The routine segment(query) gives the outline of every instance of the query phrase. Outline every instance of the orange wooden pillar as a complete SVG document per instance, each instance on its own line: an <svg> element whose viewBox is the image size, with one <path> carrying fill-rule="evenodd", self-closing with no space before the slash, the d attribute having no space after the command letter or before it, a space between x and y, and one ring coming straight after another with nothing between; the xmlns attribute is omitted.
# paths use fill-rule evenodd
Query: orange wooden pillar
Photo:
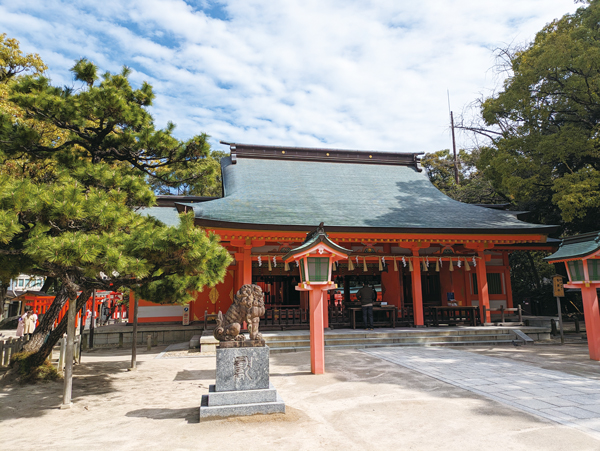
<svg viewBox="0 0 600 451"><path fill-rule="evenodd" d="M382 283L385 287L385 293L383 293L383 301L388 302L389 305L396 305L400 310L401 306L401 296L402 288L400 283L400 279L399 272L394 271L393 267L393 263L391 264L387 263L391 266L388 266L388 272L381 272L381 279Z"/></svg>
<svg viewBox="0 0 600 451"><path fill-rule="evenodd" d="M234 291L236 292L240 289L243 284L244 274L244 254L243 249L240 249L241 252L236 252L234 256L236 261L235 272L235 276Z"/></svg>
<svg viewBox="0 0 600 451"><path fill-rule="evenodd" d="M600 361L600 314L597 291L599 284L587 284L590 286L581 286L582 300L583 298L584 315L588 344L590 359Z"/></svg>
<svg viewBox="0 0 600 451"><path fill-rule="evenodd" d="M416 327L420 327L424 326L424 315L422 293L421 268L419 259L413 259L412 265L413 269L411 273L412 285L413 309L414 317L414 324ZM418 257L419 253L418 249L413 250L413 255Z"/></svg>
<svg viewBox="0 0 600 451"><path fill-rule="evenodd" d="M489 295L487 276L484 252L479 250L478 254L480 258L477 262L476 270L478 289L479 305L482 325L483 324L491 322ZM483 307L487 310L484 318Z"/></svg>
<svg viewBox="0 0 600 451"><path fill-rule="evenodd" d="M325 326L324 317L323 297L326 292L320 289L322 287L317 287L309 291L310 313L310 339L311 345L310 349L311 361L311 372L314 374L324 374L324 330Z"/></svg>
<svg viewBox="0 0 600 451"><path fill-rule="evenodd" d="M252 261L251 252L252 246L244 246L243 259L243 268L242 285L248 284L252 284Z"/></svg>
<svg viewBox="0 0 600 451"><path fill-rule="evenodd" d="M503 252L504 276L506 289L507 303L508 308L514 308L512 290L512 283L510 273L510 265L508 252Z"/></svg>

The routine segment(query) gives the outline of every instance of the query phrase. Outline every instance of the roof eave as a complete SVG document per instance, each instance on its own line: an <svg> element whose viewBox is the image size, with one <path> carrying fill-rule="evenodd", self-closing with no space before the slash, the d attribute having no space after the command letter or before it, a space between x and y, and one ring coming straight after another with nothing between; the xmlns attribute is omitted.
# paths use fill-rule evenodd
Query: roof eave
<svg viewBox="0 0 600 451"><path fill-rule="evenodd" d="M446 228L419 228L401 227L397 228L375 227L335 226L327 226L328 233L335 232L345 233L350 232L373 233L428 233L451 234L475 234L479 235L492 234L516 234L533 235L537 234L548 235L556 231L559 226L542 226L531 228L478 228L468 229L462 228L458 229ZM290 225L247 223L232 222L202 218L195 217L195 224L205 228L224 228L229 229L252 230L289 231L305 232L314 230L314 225Z"/></svg>

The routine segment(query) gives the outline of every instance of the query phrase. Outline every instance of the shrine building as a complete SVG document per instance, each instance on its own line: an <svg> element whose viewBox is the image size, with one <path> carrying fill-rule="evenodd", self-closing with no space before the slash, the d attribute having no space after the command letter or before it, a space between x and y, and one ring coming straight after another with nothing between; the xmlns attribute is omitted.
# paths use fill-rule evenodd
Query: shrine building
<svg viewBox="0 0 600 451"><path fill-rule="evenodd" d="M352 252L347 259L334 263L331 274L333 284L325 322L334 321L348 327L348 316L343 314L345 305L351 305L363 282L373 285L383 306L393 306L397 322L418 326L424 325L432 308L451 305L477 307L480 323L490 323L490 309L513 308L509 262L509 254L516 250L556 250L547 240L556 227L525 222L518 218L522 213L463 203L451 199L434 187L420 165L418 153L402 153L287 147L223 143L230 146L230 156L221 160L223 198L160 196L158 206L143 211L168 224L178 224L178 213L193 211L197 226L216 233L234 258L223 282L198 294L189 307L190 321L203 321L205 316L227 311L235 293L243 284L256 283L263 288L268 319L273 320L291 310L299 325L308 306L308 293L296 290L299 281L299 264L285 264L281 258L300 245L322 223L330 241ZM178 322L182 320L182 306L160 306L140 301L139 322Z"/></svg>

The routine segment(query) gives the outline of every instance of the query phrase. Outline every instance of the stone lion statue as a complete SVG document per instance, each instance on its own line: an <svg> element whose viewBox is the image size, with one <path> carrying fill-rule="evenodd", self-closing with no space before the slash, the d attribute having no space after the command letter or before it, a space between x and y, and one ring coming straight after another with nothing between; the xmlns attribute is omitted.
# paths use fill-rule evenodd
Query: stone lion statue
<svg viewBox="0 0 600 451"><path fill-rule="evenodd" d="M260 316L265 314L264 295L259 285L247 284L241 287L234 297L233 303L224 316L219 311L217 319L217 325L214 331L214 337L220 341L245 341L244 335L240 334L243 321L247 321L250 340L257 341L262 340L262 334L259 333L259 328Z"/></svg>

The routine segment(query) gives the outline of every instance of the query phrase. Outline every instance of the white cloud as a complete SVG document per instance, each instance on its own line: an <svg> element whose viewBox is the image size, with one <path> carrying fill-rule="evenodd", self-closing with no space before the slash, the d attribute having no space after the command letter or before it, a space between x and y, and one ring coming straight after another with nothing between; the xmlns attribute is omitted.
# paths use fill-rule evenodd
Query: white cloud
<svg viewBox="0 0 600 451"><path fill-rule="evenodd" d="M13 2L0 0L0 29L20 40L24 51L39 53L49 66L51 76L56 84L72 84L69 69L74 59L85 56L97 63L104 70L118 71L123 64L133 67L132 80L136 83L146 80L153 84L157 97L152 112L160 126L171 120L176 123L178 136L185 139L204 130L216 140L271 144L427 152L449 147L447 92L449 88L454 110L458 110L499 83L490 68L494 63L491 49L514 42L528 42L546 23L576 9L572 0L506 0L499 2L431 0L423 2L348 0L291 0L283 2L256 0L203 1L190 5L181 0L84 1L28 0ZM221 5L229 20L222 20L202 11L202 5Z"/></svg>

